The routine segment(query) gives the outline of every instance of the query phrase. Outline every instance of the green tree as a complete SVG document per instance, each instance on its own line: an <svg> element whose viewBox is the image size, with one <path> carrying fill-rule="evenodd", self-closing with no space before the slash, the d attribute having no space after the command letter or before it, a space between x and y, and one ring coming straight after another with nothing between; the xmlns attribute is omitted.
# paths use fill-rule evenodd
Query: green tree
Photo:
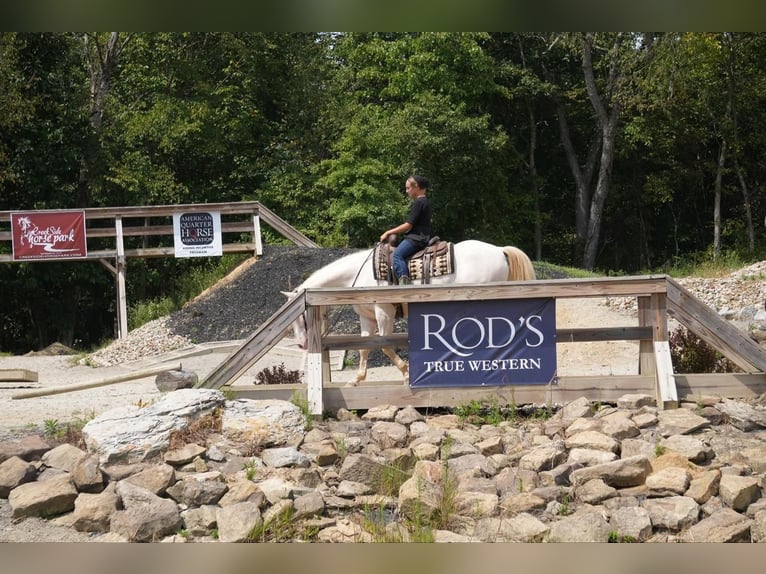
<svg viewBox="0 0 766 574"><path fill-rule="evenodd" d="M487 34L392 33L388 34L349 34L339 38L334 50L339 67L340 94L347 94L336 108L334 120L341 134L333 148L333 157L323 162L318 187L321 195L328 198L328 213L332 216L334 237L355 246L369 245L379 237L380 231L403 217L407 207L401 189L407 175L420 172L431 180L435 232L446 239L482 238L490 241L509 242L520 235L521 227L515 218L514 199L509 191L507 172L507 135L500 125L494 124L488 110L489 99L501 91L496 81L494 63L485 48Z"/></svg>

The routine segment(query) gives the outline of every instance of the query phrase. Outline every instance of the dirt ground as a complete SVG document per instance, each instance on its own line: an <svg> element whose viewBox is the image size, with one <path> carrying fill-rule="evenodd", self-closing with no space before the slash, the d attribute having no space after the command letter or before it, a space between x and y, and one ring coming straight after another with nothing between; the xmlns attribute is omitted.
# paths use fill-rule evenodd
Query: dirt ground
<svg viewBox="0 0 766 574"><path fill-rule="evenodd" d="M118 366L96 368L78 364L74 356L22 356L0 357L0 369L26 369L38 373L38 384L2 383L0 390L0 437L36 428L42 430L46 420L71 421L80 418L89 419L115 407L149 402L161 396L155 385L156 375L76 391L26 398L20 396L45 390L60 390L72 385L92 383L166 366L170 369L181 368L195 372L201 380L228 357L242 341L208 343ZM594 343L560 343L557 350L558 371L561 376L586 375L613 375L636 374L638 370L638 342L609 341ZM607 307L601 298L557 299L557 328L605 326L629 326L637 324L637 319ZM287 370L302 370L303 352L289 339L284 339L237 380L236 385L251 386L260 370L283 364ZM333 382L343 383L351 381L355 374L354 366L343 368L338 352L331 355ZM368 381L399 379L398 370L391 365L369 369Z"/></svg>

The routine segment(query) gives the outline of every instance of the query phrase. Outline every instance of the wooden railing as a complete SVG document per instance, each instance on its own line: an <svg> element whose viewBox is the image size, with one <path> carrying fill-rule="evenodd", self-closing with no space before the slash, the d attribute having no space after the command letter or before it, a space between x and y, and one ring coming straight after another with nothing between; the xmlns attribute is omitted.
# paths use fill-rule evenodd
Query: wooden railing
<svg viewBox="0 0 766 574"><path fill-rule="evenodd" d="M244 202L91 208L84 209L88 247L86 257L66 261L97 260L115 276L117 288L117 310L118 338L127 337L127 307L125 281L127 258L175 257L175 247L173 241L164 241L165 245L124 246L126 238L143 237L142 243L148 243L150 238L174 236L172 218L175 213L216 212L221 213L222 253L251 253L256 257L262 255L261 221L295 244L310 247L319 246L259 202ZM10 226L12 211L0 211L0 246L7 241L7 248L0 248L0 263L14 261L11 251L12 233ZM250 234L250 241L241 241L242 234ZM54 213L60 210L41 210L34 213ZM61 259L50 259L47 261L61 261ZM104 243L111 244L104 248Z"/></svg>
<svg viewBox="0 0 766 574"><path fill-rule="evenodd" d="M283 337L284 329L304 311L309 332L307 386L282 385L236 390L238 396L289 399L294 391L305 393L313 414L321 414L324 408L366 409L377 404L411 405L417 407L441 407L456 406L481 397L494 397L502 403L563 403L585 395L593 400L614 401L626 393L654 393L661 408L676 407L680 400L695 400L704 395L749 396L766 391L766 351L704 304L673 279L664 275L614 278L544 280L487 284L327 289L309 289L287 304L199 385L214 388L230 385ZM329 351L335 349L377 348L386 345L404 347L407 342L407 333L400 333L389 336L322 335L319 325L323 311L332 306L346 304L399 303L446 301L465 301L468 306L473 299L580 298L605 297L637 297L638 324L616 327L556 328L556 344L628 340L639 341L638 375L558 376L547 385L510 385L499 387L485 387L412 389L398 381L376 384L368 383L352 388L333 385L330 380ZM668 314L743 369L744 373L675 375L668 340Z"/></svg>
<svg viewBox="0 0 766 574"><path fill-rule="evenodd" d="M173 214L206 211L220 212L222 218L223 248L224 253L252 253L259 257L262 253L260 223L265 223L297 245L316 247L319 246L258 201L243 202L149 206L140 206L85 208L86 235L89 245L86 259L106 259L119 257L119 243L128 237L172 237L174 233L172 223ZM172 242L167 246L124 248L124 256L144 258L174 256L175 251ZM0 211L0 244L12 241L10 222L12 211ZM111 248L89 248L94 244L103 243L103 238L115 238ZM12 253L8 250L0 250L0 263L13 261ZM239 237L243 234L249 234L252 240L242 242ZM40 210L35 213L54 213L59 210Z"/></svg>

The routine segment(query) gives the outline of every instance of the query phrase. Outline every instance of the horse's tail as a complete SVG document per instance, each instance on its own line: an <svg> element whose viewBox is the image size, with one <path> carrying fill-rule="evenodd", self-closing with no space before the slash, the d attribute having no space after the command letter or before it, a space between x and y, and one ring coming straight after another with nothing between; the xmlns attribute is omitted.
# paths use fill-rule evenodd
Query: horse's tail
<svg viewBox="0 0 766 574"><path fill-rule="evenodd" d="M508 263L508 280L514 281L519 280L532 280L536 279L536 275L531 259L520 249L513 246L506 246L502 248Z"/></svg>

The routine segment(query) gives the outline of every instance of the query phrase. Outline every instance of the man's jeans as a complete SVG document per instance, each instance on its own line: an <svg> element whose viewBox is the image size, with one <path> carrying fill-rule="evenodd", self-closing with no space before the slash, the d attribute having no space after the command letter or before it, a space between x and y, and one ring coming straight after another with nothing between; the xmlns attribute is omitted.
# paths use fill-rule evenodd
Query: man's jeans
<svg viewBox="0 0 766 574"><path fill-rule="evenodd" d="M404 276L409 277L409 272L406 260L422 248L419 245L411 240L406 238L401 240L399 244L396 248L393 255L393 261L394 271L397 278Z"/></svg>

